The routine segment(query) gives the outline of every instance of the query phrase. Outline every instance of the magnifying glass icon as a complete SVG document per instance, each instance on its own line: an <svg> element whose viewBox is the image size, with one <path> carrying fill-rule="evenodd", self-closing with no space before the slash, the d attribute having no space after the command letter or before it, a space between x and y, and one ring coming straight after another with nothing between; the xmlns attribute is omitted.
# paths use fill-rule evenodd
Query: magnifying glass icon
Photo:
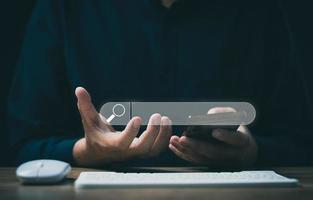
<svg viewBox="0 0 313 200"><path fill-rule="evenodd" d="M112 115L106 120L109 124L115 117L122 117L125 113L126 109L125 109L124 105L120 104L115 104L112 109Z"/></svg>

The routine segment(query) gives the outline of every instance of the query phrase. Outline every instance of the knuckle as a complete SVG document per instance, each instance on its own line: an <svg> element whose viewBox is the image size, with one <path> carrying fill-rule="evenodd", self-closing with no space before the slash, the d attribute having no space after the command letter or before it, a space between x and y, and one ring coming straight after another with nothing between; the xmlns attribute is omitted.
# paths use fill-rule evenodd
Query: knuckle
<svg viewBox="0 0 313 200"><path fill-rule="evenodd" d="M186 136L182 136L180 139L180 142L184 145L190 146L190 144L187 137Z"/></svg>

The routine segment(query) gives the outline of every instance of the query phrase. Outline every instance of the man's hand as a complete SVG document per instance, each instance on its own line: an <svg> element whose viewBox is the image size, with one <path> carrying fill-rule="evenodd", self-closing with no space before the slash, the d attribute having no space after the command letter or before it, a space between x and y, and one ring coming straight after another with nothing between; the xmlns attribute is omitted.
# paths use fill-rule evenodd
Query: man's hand
<svg viewBox="0 0 313 200"><path fill-rule="evenodd" d="M222 143L211 143L194 139L184 136L180 137L176 136L172 136L170 140L169 148L178 156L182 158L195 164L204 165L211 167L236 168L247 167L252 165L255 161L257 157L257 146L254 140L247 127L241 125L236 132L229 131L224 129L214 129L212 132L212 136ZM235 111L231 108L226 108L214 108L209 110L208 114L214 113L229 112Z"/></svg>
<svg viewBox="0 0 313 200"><path fill-rule="evenodd" d="M166 117L161 117L160 114L155 114L150 117L150 120L147 128L139 138L136 137L139 131L141 123L141 117L133 117L122 132L118 132L113 129L113 127L108 124L103 116L97 112L93 105L89 93L83 88L78 87L75 92L78 100L77 106L80 112L85 133L85 137L76 142L73 149L73 155L76 163L82 166L97 166L116 161L121 161L136 157L144 157L155 156L168 147L170 137L172 132L171 127L171 121Z"/></svg>

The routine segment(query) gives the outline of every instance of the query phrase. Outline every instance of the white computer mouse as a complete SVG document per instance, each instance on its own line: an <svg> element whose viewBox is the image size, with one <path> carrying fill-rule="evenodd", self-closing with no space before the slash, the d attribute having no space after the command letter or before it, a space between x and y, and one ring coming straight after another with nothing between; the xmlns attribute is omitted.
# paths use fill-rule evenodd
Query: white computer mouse
<svg viewBox="0 0 313 200"><path fill-rule="evenodd" d="M59 182L64 179L71 170L71 168L69 164L61 161L44 159L42 160L35 160L27 162L19 166L16 171L16 175L18 178L22 183L43 184L51 184Z"/></svg>

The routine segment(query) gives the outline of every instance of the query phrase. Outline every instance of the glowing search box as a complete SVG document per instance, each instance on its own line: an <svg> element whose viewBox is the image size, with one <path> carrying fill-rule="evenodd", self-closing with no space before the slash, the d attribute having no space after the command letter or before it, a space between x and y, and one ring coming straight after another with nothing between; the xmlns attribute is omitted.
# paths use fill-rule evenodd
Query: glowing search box
<svg viewBox="0 0 313 200"><path fill-rule="evenodd" d="M255 108L249 102L108 102L101 107L100 112L112 125L126 125L131 118L135 116L138 116L142 118L142 125L147 125L149 121L150 116L155 113L159 113L163 116L168 116L171 120L173 125L247 125L253 122L256 116ZM228 107L233 108L236 112L212 114L207 114L208 110L217 107Z"/></svg>

